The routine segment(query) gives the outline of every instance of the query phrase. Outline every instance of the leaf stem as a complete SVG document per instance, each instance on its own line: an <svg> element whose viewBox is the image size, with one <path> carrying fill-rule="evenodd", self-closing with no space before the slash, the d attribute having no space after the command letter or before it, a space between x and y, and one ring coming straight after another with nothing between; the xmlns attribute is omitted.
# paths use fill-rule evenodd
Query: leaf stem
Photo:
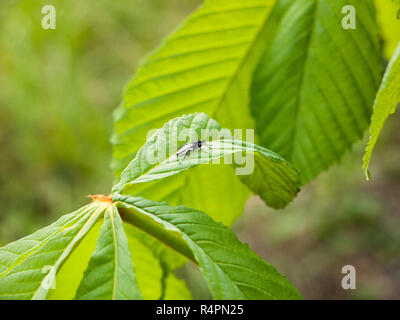
<svg viewBox="0 0 400 320"><path fill-rule="evenodd" d="M192 251L184 239L177 233L167 229L167 228L150 217L139 208L129 205L129 210L123 202L118 201L115 204L117 207L121 217L123 221L129 223L147 233L174 250L186 257L192 261L197 264L197 262L194 256Z"/></svg>

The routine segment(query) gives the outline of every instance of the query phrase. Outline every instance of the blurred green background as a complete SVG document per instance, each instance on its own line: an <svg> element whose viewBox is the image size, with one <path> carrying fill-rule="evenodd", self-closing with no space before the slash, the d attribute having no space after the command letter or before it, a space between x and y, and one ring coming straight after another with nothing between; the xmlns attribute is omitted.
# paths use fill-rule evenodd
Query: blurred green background
<svg viewBox="0 0 400 320"><path fill-rule="evenodd" d="M112 111L120 102L123 89L134 73L139 61L182 21L185 16L199 4L200 0L136 0L126 1L94 0L76 1L0 0L0 246L13 241L48 224L62 215L88 202L84 195L109 192L114 177L109 167L111 156L109 139L112 128ZM306 298L334 299L343 298L385 298L400 299L400 136L400 119L395 116L390 118L376 149L371 167L372 181L366 182L360 167L365 141L359 143L335 166L304 188L298 198L287 209L276 211L266 208L256 196L249 199L245 213L233 226L240 239L249 243L254 250L287 276ZM43 30L41 26L41 7L47 4L53 4L57 11L57 30ZM348 264L355 266L357 271L357 289L346 291L341 288L341 267ZM207 297L202 285L198 284L199 291L194 293L196 298ZM197 277L191 275L190 281L196 287Z"/></svg>

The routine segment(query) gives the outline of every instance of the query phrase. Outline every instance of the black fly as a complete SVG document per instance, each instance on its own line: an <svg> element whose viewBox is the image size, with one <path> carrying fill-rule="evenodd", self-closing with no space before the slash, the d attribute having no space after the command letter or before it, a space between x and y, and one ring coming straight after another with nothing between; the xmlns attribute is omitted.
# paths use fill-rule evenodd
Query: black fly
<svg viewBox="0 0 400 320"><path fill-rule="evenodd" d="M180 164L184 161L186 157L190 155L190 152L197 150L202 148L202 146L206 146L210 149L212 148L206 144L205 141L206 140L197 140L191 143L187 143L181 146L176 153L177 159L180 155L184 154L184 158L181 160L179 164Z"/></svg>

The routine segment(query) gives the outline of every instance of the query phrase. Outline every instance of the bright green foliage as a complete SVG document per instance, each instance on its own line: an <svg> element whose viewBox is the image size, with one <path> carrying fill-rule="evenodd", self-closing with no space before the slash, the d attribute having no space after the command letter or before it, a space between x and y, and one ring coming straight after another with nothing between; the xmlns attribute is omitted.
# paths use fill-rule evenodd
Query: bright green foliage
<svg viewBox="0 0 400 320"><path fill-rule="evenodd" d="M48 300L71 300L75 299L77 290L83 278L84 273L88 265L91 255L95 250L101 227L103 224L104 220L101 216L96 222L74 250L70 254L57 273L55 281L55 289L50 290L46 298Z"/></svg>
<svg viewBox="0 0 400 320"><path fill-rule="evenodd" d="M260 50L254 49L274 1L268 0L207 0L166 42L141 65L135 77L126 89L123 103L115 113L115 133L112 139L114 146L114 168L119 172L127 165L144 141L147 131L159 127L165 122L184 113L203 111L213 116L225 126L240 128L251 121L246 110L246 94L242 97L242 82L249 82L253 54Z"/></svg>
<svg viewBox="0 0 400 320"><path fill-rule="evenodd" d="M189 142L201 139L201 129L215 130L214 136L218 137L222 134L219 125L203 113L195 114L172 119L153 135L138 152L136 156L122 173L120 182L113 188L114 192L123 193L126 189L128 194L133 193L132 188L141 183L157 180L180 173L200 164L213 164L210 161L245 152L250 157L249 161L254 161L254 170L244 175L239 175L251 190L260 195L267 204L275 208L281 208L291 201L297 193L299 184L298 174L292 166L278 155L268 150L250 143L227 139L208 142L201 150L194 151L183 161L182 154L180 159L175 155L177 141L182 144L188 141L179 141L180 134L189 128L196 135ZM149 155L158 155L157 161L149 162ZM219 192L228 192L224 189ZM231 156L231 162L235 163Z"/></svg>
<svg viewBox="0 0 400 320"><path fill-rule="evenodd" d="M176 299L191 299L191 294L185 283L176 278L172 271L181 266L189 260L180 255L175 251L156 240L143 231L127 223L124 223L124 228L127 235L132 257L134 263L137 280L139 287L144 299L167 299L167 293L169 297L176 297Z"/></svg>
<svg viewBox="0 0 400 320"><path fill-rule="evenodd" d="M239 242L234 233L220 223L215 222L207 215L199 211L181 206L172 208L165 203L154 202L141 198L114 194L113 198L124 220L148 232L173 248L183 253L198 263L200 269L207 281L211 292L215 299L297 299L301 297L297 290L281 275L271 266L259 257L244 244Z"/></svg>
<svg viewBox="0 0 400 320"><path fill-rule="evenodd" d="M265 45L269 30L266 25L274 0L206 0L202 6L187 19L179 29L165 40L161 47L148 57L139 68L135 77L126 88L122 104L115 113L115 123L112 141L114 148L113 167L118 174L128 165L145 141L149 130L159 128L170 119L181 115L200 111L205 112L224 126L231 128L254 128L248 108L248 95L252 72ZM166 200L171 204L183 204L203 210L219 221L230 224L242 213L248 193L236 176L232 175L228 168L216 170L208 168L188 173L184 173L170 180L155 184L142 195L155 200ZM230 189L229 193L213 192L213 191ZM183 190L191 190L191 196L187 197ZM163 184L169 187L163 190Z"/></svg>
<svg viewBox="0 0 400 320"><path fill-rule="evenodd" d="M142 186L147 186L146 190L142 191L136 184L135 192L134 196L140 196L154 200L162 199L172 205L176 205L183 204L205 212L214 219L228 226L232 225L236 218L243 213L245 203L250 193L248 188L240 181L238 176L234 172L232 166L225 165L209 165L193 167L190 171L183 172L178 175L174 175L161 180L144 184ZM154 192L153 186L157 188L157 192Z"/></svg>
<svg viewBox="0 0 400 320"><path fill-rule="evenodd" d="M381 131L388 117L395 112L397 107L400 103L400 42L387 68L375 101L373 114L372 116L370 130L370 138L367 145L363 159L363 170L368 180L369 176L368 168L372 154L374 148Z"/></svg>
<svg viewBox="0 0 400 320"><path fill-rule="evenodd" d="M255 72L251 93L251 109L256 121L256 131L261 139L260 144L280 154L299 169L304 183L308 181L337 161L346 150L361 137L368 126L374 97L379 83L381 68L381 57L372 0L299 0L290 2L280 21L274 39L260 60ZM341 22L344 16L341 9L346 5L353 5L356 9L356 29L343 30Z"/></svg>
<svg viewBox="0 0 400 320"><path fill-rule="evenodd" d="M182 280L177 278L173 273L169 273L165 280L166 290L164 299L167 300L188 300L192 299L192 297L191 293L188 289L185 282Z"/></svg>
<svg viewBox="0 0 400 320"><path fill-rule="evenodd" d="M53 285L54 279L60 267L78 244L87 233L107 207L103 204L95 203L82 208L74 213L65 216L61 218L55 223L29 236L8 245L0 249L0 299L45 299L49 290Z"/></svg>
<svg viewBox="0 0 400 320"><path fill-rule="evenodd" d="M112 140L114 147L113 167L120 180L112 189L112 198L94 197L95 202L63 217L53 225L0 249L0 299L38 299L65 298L88 299L187 299L192 297L185 284L175 276L174 270L190 259L197 264L208 284L212 296L217 299L300 299L300 294L288 280L236 238L235 234L220 222L230 225L241 212L250 191L258 195L272 208L283 208L296 196L301 182L307 182L339 159L363 133L369 122L373 98L379 83L381 60L372 0L206 0L164 44L143 62L135 77L127 87L121 104L114 114L115 128ZM374 144L387 117L394 109L399 100L399 48L390 64L377 97L371 130L371 139L363 162L366 170ZM221 126L240 129L255 127L263 147L245 141L247 137L227 137ZM209 146L194 151L181 162L175 154L179 145L205 138ZM343 30L341 23L343 6L351 4L357 8L356 30ZM246 175L235 174L244 167L235 160L244 155L255 167ZM202 135L204 129L211 130L211 139ZM220 165L216 162L227 163L230 157L234 158L232 165ZM50 292L53 283L64 286ZM286 159L301 170L301 180L297 171ZM150 129L158 129L149 136Z"/></svg>
<svg viewBox="0 0 400 320"><path fill-rule="evenodd" d="M62 266L67 265L75 252L90 234L98 235L97 245L90 259L81 256L83 261L88 261L80 286L76 289L76 299L142 299L140 288L144 286L144 297L155 299L190 299L191 295L183 281L176 278L172 271L182 260L170 261L176 257L164 248L172 248L176 252L198 264L208 284L213 297L217 299L297 299L302 298L297 290L271 266L249 249L248 245L239 242L234 233L202 212L182 206L175 207L137 197L126 196L114 193L113 202L98 200L80 209L74 213L64 216L54 224L18 241L0 249L1 272L0 277L0 299L38 299L55 298L62 299L70 296L75 284L57 290L55 280ZM144 261L148 270L142 269L145 265L139 263L138 284L132 261L149 257L149 250L153 259ZM97 221L103 221L100 232L96 231ZM147 286L156 284L150 288L159 296L154 296ZM51 289L56 289L53 294L47 295ZM155 266L155 272L151 271Z"/></svg>
<svg viewBox="0 0 400 320"><path fill-rule="evenodd" d="M395 51L399 41L400 41L400 2L396 0L375 0L376 13L380 31L383 41L383 46L385 57L389 60Z"/></svg>
<svg viewBox="0 0 400 320"><path fill-rule="evenodd" d="M123 101L114 114L115 128L112 140L114 147L113 167L118 175L136 155L149 130L159 128L167 119L202 110L227 128L251 128L253 121L251 113L256 121L256 131L261 139L261 145L280 154L302 172L302 183L307 182L334 163L361 137L368 125L374 96L379 83L381 67L379 41L372 0L301 0L297 1L281 0L224 1L208 0L195 12L153 53L141 65L132 81L126 88ZM240 183L226 169L215 171L210 167L152 183L144 190L140 187L129 191L131 195L142 196L156 200L166 200L171 204L183 204L203 210L219 221L229 224L241 213L246 196ZM355 5L357 12L355 30L343 30L341 22L344 16L341 9L346 5ZM214 175L220 190L231 190L228 194L211 192L201 199L201 190L212 190L215 186L208 177ZM191 197L187 196L182 190L191 190ZM219 215L227 211L231 212L229 217Z"/></svg>
<svg viewBox="0 0 400 320"><path fill-rule="evenodd" d="M171 204L183 204L195 207L206 212L215 219L228 225L232 223L236 217L242 213L244 205L249 193L248 189L242 184L229 166L204 166L198 170L194 169L189 172L182 172L178 175L172 176L170 172L163 174L164 179L143 184L136 184L124 192L133 195L158 200L164 200ZM157 155L154 160L162 160L175 154L178 147L188 141L187 133L194 134L193 140L200 139L203 128L214 132L214 138L218 138L221 127L216 121L201 113L176 118L169 121L149 138L122 174L121 180L114 190L120 190L127 183L139 177L138 182L152 180L142 178L143 173L155 167L157 163L149 163L147 156ZM186 169L186 160L180 167ZM177 167L180 161L175 161Z"/></svg>
<svg viewBox="0 0 400 320"><path fill-rule="evenodd" d="M256 145L240 141L230 141L226 140L222 143L231 147L234 152L241 151L245 151L247 155L254 155L254 172L251 174L239 176L242 181L256 194L260 195L267 205L277 209L285 207L297 194L300 189L300 184L299 175L292 165L275 153L269 150Z"/></svg>
<svg viewBox="0 0 400 320"><path fill-rule="evenodd" d="M136 282L133 264L129 249L127 238L124 231L122 221L117 210L114 206L109 206L105 214L104 223L101 229L96 249L91 258L83 279L77 293L76 299L95 300L103 299L114 300L121 300L140 299L142 297Z"/></svg>
<svg viewBox="0 0 400 320"><path fill-rule="evenodd" d="M229 134L222 131L218 123L203 113L196 113L170 120L150 138L123 172L119 183L113 187L113 197L93 196L94 202L73 213L63 217L53 225L25 238L0 249L0 297L7 299L142 299L191 299L191 294L184 283L174 275L173 271L189 259L198 264L208 284L213 297L217 299L296 299L301 297L295 288L271 266L249 249L247 245L240 243L232 231L203 212L183 206L173 207L168 204L120 194L144 185L143 191L157 183L207 165L211 161L221 160L228 161L230 156L240 155L255 166L244 163L249 172L239 177L250 189L260 195L267 204L279 208L291 201L299 189L299 179L297 171L277 154L248 142L231 139ZM203 129L214 129L206 134L223 138L207 141L208 151L197 149L181 163L175 156L176 146L170 144L202 139ZM244 169L234 156L228 166L232 171L225 171L234 177L234 170ZM158 162L149 161L149 154L156 155ZM217 170L227 166L210 164ZM180 136L187 128L189 136ZM63 287L57 289L57 279ZM47 277L43 268L49 268Z"/></svg>

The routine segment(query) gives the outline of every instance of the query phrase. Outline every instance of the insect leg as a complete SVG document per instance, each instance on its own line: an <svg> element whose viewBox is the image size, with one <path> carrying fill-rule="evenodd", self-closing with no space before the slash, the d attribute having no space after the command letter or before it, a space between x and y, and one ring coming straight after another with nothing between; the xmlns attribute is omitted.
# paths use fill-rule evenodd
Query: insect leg
<svg viewBox="0 0 400 320"><path fill-rule="evenodd" d="M185 154L183 158L180 162L179 165L181 165L184 160L185 160L188 155L190 155L190 150L188 150Z"/></svg>

